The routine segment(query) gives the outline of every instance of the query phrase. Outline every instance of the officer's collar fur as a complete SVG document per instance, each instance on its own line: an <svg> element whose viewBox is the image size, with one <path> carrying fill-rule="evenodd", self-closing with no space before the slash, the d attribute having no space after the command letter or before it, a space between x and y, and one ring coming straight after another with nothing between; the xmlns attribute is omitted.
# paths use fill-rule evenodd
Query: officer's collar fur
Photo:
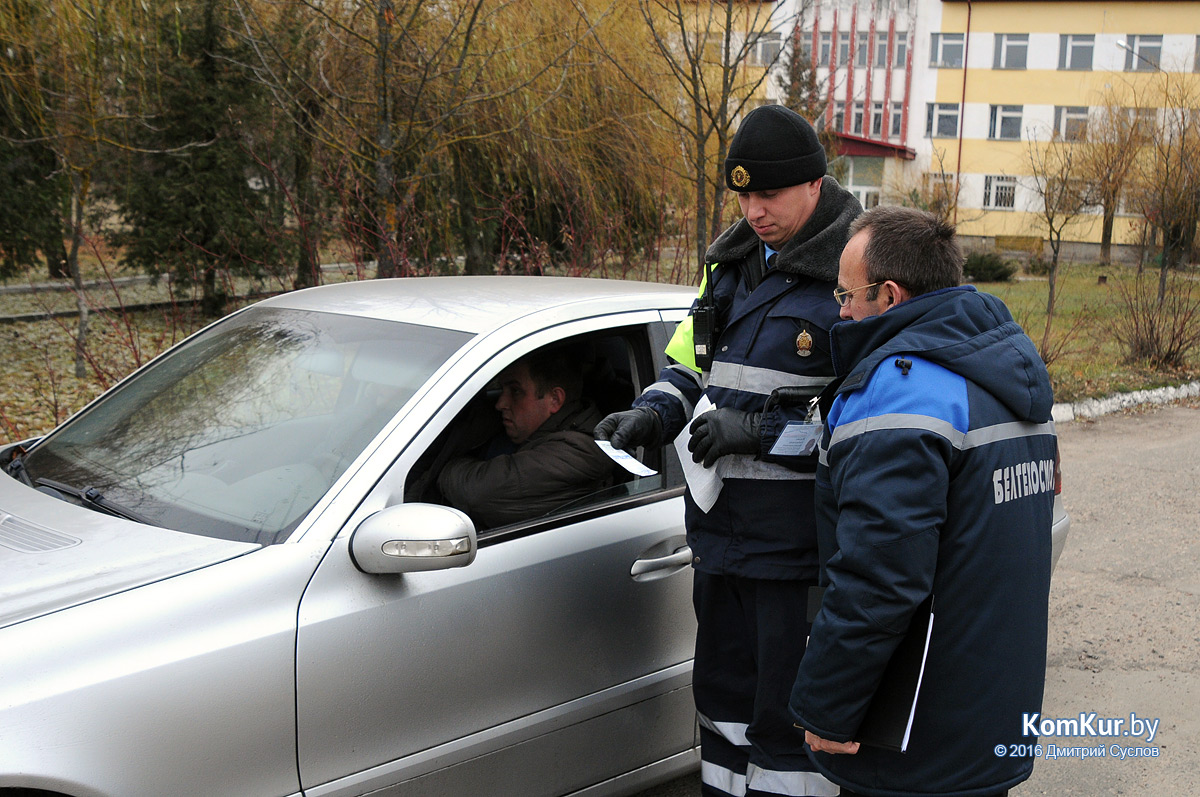
<svg viewBox="0 0 1200 797"><path fill-rule="evenodd" d="M826 175L823 179L820 198L813 214L797 236L786 243L776 259L775 267L783 271L800 274L827 281L836 281L840 255L848 239L848 226L862 211L859 202L830 176ZM740 260L751 254L761 241L744 218L723 232L706 251L706 261L713 264Z"/></svg>

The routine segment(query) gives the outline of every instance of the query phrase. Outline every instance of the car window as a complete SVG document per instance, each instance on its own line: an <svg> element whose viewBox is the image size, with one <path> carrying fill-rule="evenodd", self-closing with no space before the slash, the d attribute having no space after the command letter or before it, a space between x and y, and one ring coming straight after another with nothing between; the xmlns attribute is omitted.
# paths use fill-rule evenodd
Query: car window
<svg viewBox="0 0 1200 797"><path fill-rule="evenodd" d="M636 452L640 460L659 473L646 477L635 476L606 458L592 442L591 429L602 416L628 408L641 390L655 379L656 371L645 326L634 326L574 337L540 349L534 356L548 349L572 348L582 366L582 399L592 408L582 434L572 435L569 443L532 441L522 446L513 443L501 422L499 385L495 378L460 411L412 469L405 492L406 500L449 504L469 513L483 540L514 527L607 508L611 511L634 500L652 500L681 485L672 447ZM502 358L490 367L496 376L506 373L513 361ZM605 467L603 481L587 481L592 467ZM493 499L494 489L503 483L510 492ZM548 494L539 487L552 483L556 489ZM664 473L664 463L673 465Z"/></svg>
<svg viewBox="0 0 1200 797"><path fill-rule="evenodd" d="M284 539L374 437L428 379L471 336L462 332L334 314L273 308L251 308L212 327L149 366L41 442L25 458L25 470L45 491L63 492L49 483L99 491L106 501L123 507L152 524L207 536L268 544Z"/></svg>

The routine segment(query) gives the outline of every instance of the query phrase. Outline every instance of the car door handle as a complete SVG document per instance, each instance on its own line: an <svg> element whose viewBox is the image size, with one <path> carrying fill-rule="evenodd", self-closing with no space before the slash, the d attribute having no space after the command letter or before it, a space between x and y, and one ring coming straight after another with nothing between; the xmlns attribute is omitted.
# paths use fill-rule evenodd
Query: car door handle
<svg viewBox="0 0 1200 797"><path fill-rule="evenodd" d="M673 553L662 557L639 559L634 562L631 568L631 576L635 577L655 571L677 568L689 565L692 560L692 553L690 547L684 546Z"/></svg>

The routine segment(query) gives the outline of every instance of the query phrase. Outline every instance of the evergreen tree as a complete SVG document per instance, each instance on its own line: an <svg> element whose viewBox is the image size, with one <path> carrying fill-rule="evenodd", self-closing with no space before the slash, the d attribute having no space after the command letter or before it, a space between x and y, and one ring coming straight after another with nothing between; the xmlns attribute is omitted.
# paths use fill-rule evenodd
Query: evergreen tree
<svg viewBox="0 0 1200 797"><path fill-rule="evenodd" d="M202 285L202 311L211 317L223 312L230 277L240 275L262 276L266 265L280 261L283 237L271 223L265 178L251 154L258 112L265 106L259 86L239 64L245 61L226 25L227 4L213 0L167 8L160 20L160 41L174 43L158 68L157 90L145 103L152 120L134 136L136 154L117 198L126 226L114 238L124 248L124 263L155 275L168 274L182 285Z"/></svg>

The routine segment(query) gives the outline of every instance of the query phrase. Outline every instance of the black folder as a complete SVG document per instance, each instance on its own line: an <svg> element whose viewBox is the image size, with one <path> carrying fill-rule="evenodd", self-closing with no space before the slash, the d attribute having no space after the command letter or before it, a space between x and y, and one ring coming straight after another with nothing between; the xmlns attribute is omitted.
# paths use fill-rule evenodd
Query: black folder
<svg viewBox="0 0 1200 797"><path fill-rule="evenodd" d="M933 617L933 595L920 604L914 613L909 628L891 657L854 740L862 744L903 752L907 750L932 631ZM809 589L808 606L809 623L814 620L819 609L825 587L813 587Z"/></svg>

